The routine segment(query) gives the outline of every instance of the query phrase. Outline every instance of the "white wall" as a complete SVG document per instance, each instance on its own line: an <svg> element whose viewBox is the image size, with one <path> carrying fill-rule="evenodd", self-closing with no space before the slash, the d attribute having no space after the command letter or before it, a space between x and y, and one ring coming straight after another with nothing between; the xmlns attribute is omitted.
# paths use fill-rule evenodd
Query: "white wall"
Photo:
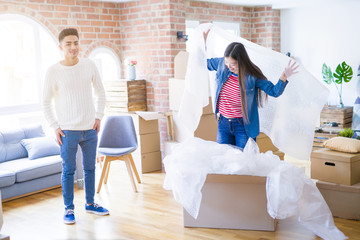
<svg viewBox="0 0 360 240"><path fill-rule="evenodd" d="M330 4L314 4L288 9L281 9L281 53L290 52L295 59L303 64L305 68L309 71L329 88L331 92L328 101L329 104L339 104L338 96L334 84L328 85L323 82L322 77L322 66L324 62L329 66L334 73L337 65L343 61L352 67L354 74L352 80L348 83L343 84L343 90L342 95L343 101L346 106L353 106L357 96L356 87L358 80L358 68L360 64L360 1L342 0L327 2Z"/></svg>

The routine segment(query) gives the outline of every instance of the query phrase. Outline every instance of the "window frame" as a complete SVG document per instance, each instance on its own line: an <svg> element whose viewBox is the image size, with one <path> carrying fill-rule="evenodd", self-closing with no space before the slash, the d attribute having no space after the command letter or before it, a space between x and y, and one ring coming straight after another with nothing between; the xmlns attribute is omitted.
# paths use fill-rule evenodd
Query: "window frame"
<svg viewBox="0 0 360 240"><path fill-rule="evenodd" d="M44 82L45 74L43 70L44 62L45 62L41 48L41 41L40 32L41 30L48 34L50 39L54 40L54 45L58 46L57 40L49 30L40 23L33 19L29 17L20 14L12 13L5 13L0 15L0 21L12 21L23 22L32 27L33 31L34 40L34 48L36 53L35 56L36 62L39 64L36 64L35 75L38 80L36 81L37 89L37 102L35 103L25 104L27 103L6 106L0 107L0 115L9 115L26 113L33 112L37 112L42 110L41 104L42 94L42 87ZM59 51L59 56L61 56L61 52L59 48L57 48L58 53Z"/></svg>
<svg viewBox="0 0 360 240"><path fill-rule="evenodd" d="M105 53L110 55L115 62L117 78L115 78L111 81L120 80L122 76L121 73L121 62L118 56L113 49L110 48L105 46L99 46L95 48L89 53L88 58L95 62L95 65L98 67L97 63L94 61L93 57L95 55L99 53ZM101 77L102 81L105 82L104 78L102 74L102 69L101 71L98 69Z"/></svg>

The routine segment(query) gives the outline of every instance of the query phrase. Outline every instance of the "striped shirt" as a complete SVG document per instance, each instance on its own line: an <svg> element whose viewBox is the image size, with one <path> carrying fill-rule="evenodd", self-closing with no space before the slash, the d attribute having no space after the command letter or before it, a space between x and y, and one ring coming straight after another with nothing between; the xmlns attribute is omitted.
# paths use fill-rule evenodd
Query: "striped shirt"
<svg viewBox="0 0 360 240"><path fill-rule="evenodd" d="M240 88L238 80L238 76L234 74L232 74L229 78L224 84L221 90L219 97L218 103L219 113L224 116L228 118L242 118L243 116L242 112L241 97Z"/></svg>

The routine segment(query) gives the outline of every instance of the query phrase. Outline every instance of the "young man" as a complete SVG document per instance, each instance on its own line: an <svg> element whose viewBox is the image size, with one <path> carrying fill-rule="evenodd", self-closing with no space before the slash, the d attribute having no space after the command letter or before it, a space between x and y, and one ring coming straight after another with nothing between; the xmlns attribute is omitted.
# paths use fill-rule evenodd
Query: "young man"
<svg viewBox="0 0 360 240"><path fill-rule="evenodd" d="M43 109L45 117L51 128L55 129L55 134L61 150L62 164L62 190L65 207L64 224L75 224L74 207L73 201L74 195L74 174L76 167L76 154L79 144L82 151L84 173L86 201L85 208L86 212L93 213L100 215L105 215L110 214L108 210L94 203L95 187L95 163L97 147L98 133L100 129L100 121L104 115L105 101L105 92L99 74L95 65L91 60L78 57L79 53L79 40L78 31L72 27L61 31L59 35L59 48L63 53L64 59L50 67L47 72L43 92ZM94 91L96 98L92 97Z"/></svg>

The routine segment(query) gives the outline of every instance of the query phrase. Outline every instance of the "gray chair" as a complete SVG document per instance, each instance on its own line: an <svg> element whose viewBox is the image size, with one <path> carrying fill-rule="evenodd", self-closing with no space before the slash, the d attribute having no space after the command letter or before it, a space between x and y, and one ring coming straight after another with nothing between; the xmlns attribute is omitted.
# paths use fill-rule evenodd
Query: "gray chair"
<svg viewBox="0 0 360 240"><path fill-rule="evenodd" d="M132 186L135 192L137 192L137 188L133 177L133 173L134 173L138 183L141 183L137 170L132 157L131 153L136 150L138 146L137 142L137 138L132 118L131 116L110 116L105 119L99 142L98 151L100 155L104 156L104 163L97 191L98 194L102 188L103 181L106 185L108 177L110 168L110 161L120 160L125 162Z"/></svg>

